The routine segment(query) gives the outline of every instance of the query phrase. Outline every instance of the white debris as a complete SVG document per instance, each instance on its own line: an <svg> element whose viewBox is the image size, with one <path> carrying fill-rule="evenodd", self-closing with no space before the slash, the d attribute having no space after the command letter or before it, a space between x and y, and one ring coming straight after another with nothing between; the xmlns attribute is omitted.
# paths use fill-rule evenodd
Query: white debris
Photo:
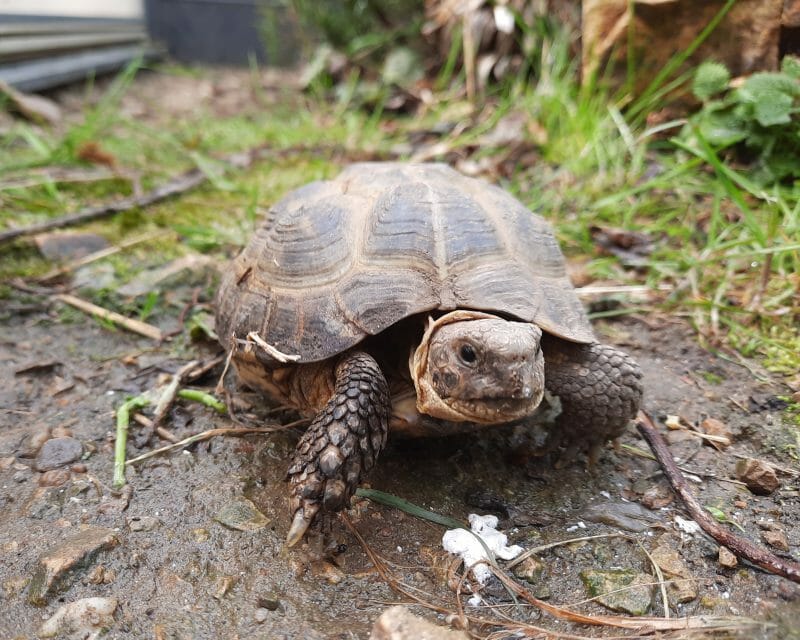
<svg viewBox="0 0 800 640"><path fill-rule="evenodd" d="M676 515L674 519L677 526L681 531L690 535L694 535L701 532L701 528L699 524L693 520L688 520Z"/></svg>
<svg viewBox="0 0 800 640"><path fill-rule="evenodd" d="M489 559L483 546L475 536L480 537L495 556L505 560L513 559L522 553L523 549L519 545L507 546L508 539L506 535L496 530L498 523L497 517L492 515L481 516L476 514L470 514L468 518L473 534L463 529L455 529L446 531L443 536L442 542L444 549L450 553L460 555L467 569L472 567L473 575L482 586L492 573L486 564L473 565L478 562Z"/></svg>
<svg viewBox="0 0 800 640"><path fill-rule="evenodd" d="M495 5L493 10L496 27L502 33L510 34L514 32L515 24L515 15L506 6L500 5Z"/></svg>

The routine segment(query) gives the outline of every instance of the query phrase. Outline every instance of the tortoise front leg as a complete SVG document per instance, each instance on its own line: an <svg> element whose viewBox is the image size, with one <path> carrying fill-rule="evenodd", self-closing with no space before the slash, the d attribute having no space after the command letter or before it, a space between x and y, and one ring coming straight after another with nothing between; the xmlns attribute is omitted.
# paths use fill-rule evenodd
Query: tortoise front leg
<svg viewBox="0 0 800 640"><path fill-rule="evenodd" d="M561 399L562 410L550 435L548 448L554 448L563 443L567 443L567 459L578 450L588 450L591 462L595 459L603 443L622 434L630 420L634 418L641 404L643 392L641 368L627 353L609 345L599 344L578 344L547 336L542 341L545 364L545 387Z"/></svg>
<svg viewBox="0 0 800 640"><path fill-rule="evenodd" d="M319 510L335 512L345 508L365 473L371 469L386 443L391 403L387 383L376 361L365 352L352 352L344 356L337 365L334 394L318 414L297 445L287 475L290 486L290 505L294 517L287 538L287 546L293 546L303 537Z"/></svg>

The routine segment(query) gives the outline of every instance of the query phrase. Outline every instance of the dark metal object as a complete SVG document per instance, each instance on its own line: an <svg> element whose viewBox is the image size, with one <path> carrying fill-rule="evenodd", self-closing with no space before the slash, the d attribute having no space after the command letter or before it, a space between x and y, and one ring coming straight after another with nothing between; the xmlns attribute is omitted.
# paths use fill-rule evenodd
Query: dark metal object
<svg viewBox="0 0 800 640"><path fill-rule="evenodd" d="M147 42L147 34L142 20L121 20L40 16L32 15L21 16L0 14L0 79L22 91L36 91L82 79L91 74L99 75L117 70L137 57L152 58L159 53Z"/></svg>
<svg viewBox="0 0 800 640"><path fill-rule="evenodd" d="M180 61L219 64L246 65L252 61L274 65L284 66L296 62L298 47L291 18L284 4L274 0L146 0L145 6L148 31L153 39L163 43L170 55Z"/></svg>

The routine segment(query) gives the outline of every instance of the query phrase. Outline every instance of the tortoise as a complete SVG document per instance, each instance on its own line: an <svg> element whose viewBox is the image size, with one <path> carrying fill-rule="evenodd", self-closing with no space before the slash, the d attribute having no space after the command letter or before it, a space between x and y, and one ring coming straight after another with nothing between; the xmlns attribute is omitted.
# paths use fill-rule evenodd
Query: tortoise
<svg viewBox="0 0 800 640"><path fill-rule="evenodd" d="M286 545L300 541L319 512L330 513L343 509L384 448L389 431L410 436L458 434L479 426L519 423L535 412L546 390L560 398L562 408L550 435L554 443L570 437L580 449L595 448L622 433L642 401L641 371L633 358L614 347L599 343L566 272L565 261L549 223L497 186L464 176L444 164L353 163L332 180L313 182L292 192L271 208L249 243L224 274L217 296L216 327L221 343L228 350L242 383L312 418L291 459L287 472L292 520Z"/></svg>

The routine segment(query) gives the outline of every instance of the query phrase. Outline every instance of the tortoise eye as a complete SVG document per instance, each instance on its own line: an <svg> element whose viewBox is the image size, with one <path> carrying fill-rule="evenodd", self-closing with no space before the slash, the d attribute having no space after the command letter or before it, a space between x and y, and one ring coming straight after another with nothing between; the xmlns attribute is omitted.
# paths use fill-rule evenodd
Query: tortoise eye
<svg viewBox="0 0 800 640"><path fill-rule="evenodd" d="M460 347L459 354L462 361L467 364L474 364L477 360L477 355L473 347L469 344L465 344Z"/></svg>

